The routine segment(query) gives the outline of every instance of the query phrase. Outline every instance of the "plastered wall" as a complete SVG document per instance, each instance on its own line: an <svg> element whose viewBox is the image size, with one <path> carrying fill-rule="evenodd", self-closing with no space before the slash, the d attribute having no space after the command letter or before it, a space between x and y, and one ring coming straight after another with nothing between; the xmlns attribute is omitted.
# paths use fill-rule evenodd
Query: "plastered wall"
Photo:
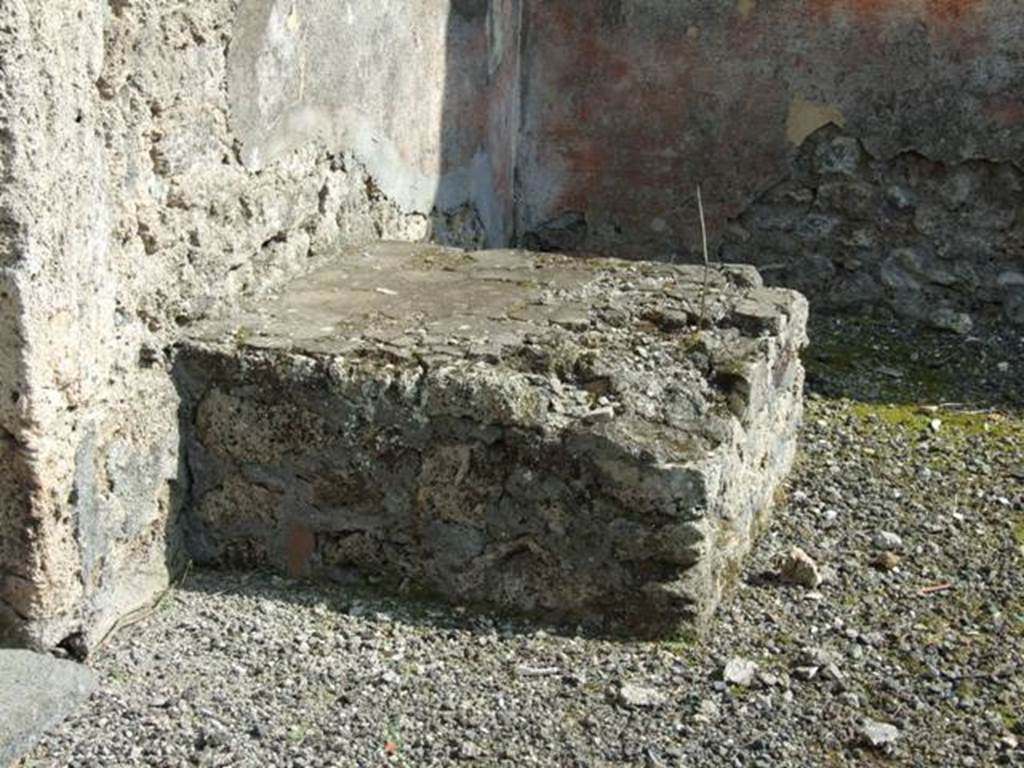
<svg viewBox="0 0 1024 768"><path fill-rule="evenodd" d="M517 219L519 236L532 245L659 259L700 259L696 189L702 183L713 246L724 256L764 266L770 280L805 290L819 309L879 306L935 326L964 329L978 312L1024 322L1024 197L1024 15L1017 0L733 0L719 2L662 0L527 0Z"/></svg>

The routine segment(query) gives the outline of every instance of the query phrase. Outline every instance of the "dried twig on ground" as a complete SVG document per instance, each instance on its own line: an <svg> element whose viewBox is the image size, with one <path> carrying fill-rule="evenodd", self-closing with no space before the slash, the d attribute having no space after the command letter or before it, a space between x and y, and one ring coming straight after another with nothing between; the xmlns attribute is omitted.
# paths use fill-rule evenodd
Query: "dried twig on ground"
<svg viewBox="0 0 1024 768"><path fill-rule="evenodd" d="M89 655L94 658L99 657L107 644L113 636L122 630L146 620L162 607L171 596L174 591L184 585L192 569L192 563L190 559L186 564L185 568L180 577L159 594L155 600L119 618L104 634L95 644Z"/></svg>
<svg viewBox="0 0 1024 768"><path fill-rule="evenodd" d="M701 328L707 326L706 306L709 286L710 264L707 233L701 187L698 183L697 188L697 200L700 219L702 238L702 248L704 264L704 274L703 283L700 296L700 309L699 324Z"/></svg>
<svg viewBox="0 0 1024 768"><path fill-rule="evenodd" d="M954 588L953 584L947 582L927 586L919 590L918 594L921 596L926 596L950 590Z"/></svg>

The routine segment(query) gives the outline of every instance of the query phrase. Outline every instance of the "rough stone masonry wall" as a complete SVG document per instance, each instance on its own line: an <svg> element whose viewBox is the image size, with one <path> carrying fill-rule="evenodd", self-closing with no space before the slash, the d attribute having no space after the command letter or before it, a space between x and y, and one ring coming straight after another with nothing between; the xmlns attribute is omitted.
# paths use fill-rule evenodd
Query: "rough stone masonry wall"
<svg viewBox="0 0 1024 768"><path fill-rule="evenodd" d="M819 297L821 304L852 312L880 304L936 329L964 333L971 331L974 315L983 308L1001 308L1007 320L1024 326L1024 172L1011 163L970 160L950 166L909 151L883 162L872 157L858 139L831 125L810 136L793 162L790 177L762 194L725 229L721 251L723 258L757 264L770 281L792 286Z"/></svg>
<svg viewBox="0 0 1024 768"><path fill-rule="evenodd" d="M92 644L122 615L150 599L168 580L180 552L173 522L187 483L179 453L177 400L164 351L199 317L229 312L239 297L270 287L342 244L381 238L422 240L436 226L442 239L473 244L485 239L487 227L506 226L477 212L476 201L496 196L486 183L511 185L510 155L491 161L482 144L509 128L509 112L473 99L491 79L514 91L506 70L517 62L491 49L516 39L514 6L479 3L417 2L383 12L377 2L322 3L261 0L168 3L161 0L11 0L0 5L0 488L0 642L78 647ZM277 121L294 114L289 97L309 95L306 83L318 76L316 96L331 90L330 71L309 55L333 47L350 58L332 61L338 81L330 108L349 112L362 106L337 100L354 79L377 74L366 88L384 95L356 135L311 129L294 148L253 159ZM475 109L474 133L441 123L444 108ZM492 168L473 189L444 181L468 178L470 164ZM464 77L453 85L443 79L456 57L467 57ZM444 153L435 146L439 130L458 137L457 148ZM378 159L367 147L390 146L388 164L368 170ZM436 211L431 185L446 192Z"/></svg>
<svg viewBox="0 0 1024 768"><path fill-rule="evenodd" d="M1019 0L642 0L581 0L571 3L527 0L524 44L523 135L520 143L518 231L528 245L648 258L695 260L699 239L695 186L702 183L713 242L725 257L769 266L768 279L806 291L816 308L888 308L896 313L943 327L966 328L969 313L1002 311L1012 321L1024 323L1024 19Z"/></svg>

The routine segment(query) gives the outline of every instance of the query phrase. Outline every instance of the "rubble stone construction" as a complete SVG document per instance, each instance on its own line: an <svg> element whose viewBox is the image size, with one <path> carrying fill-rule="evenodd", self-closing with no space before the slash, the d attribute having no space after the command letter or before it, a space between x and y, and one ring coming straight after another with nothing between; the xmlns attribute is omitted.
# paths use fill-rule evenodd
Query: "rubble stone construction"
<svg viewBox="0 0 1024 768"><path fill-rule="evenodd" d="M201 323L182 347L178 375L187 409L186 438L194 510L187 523L187 549L200 562L238 566L273 565L294 575L349 579L359 574L411 585L463 601L488 602L565 619L613 618L647 634L663 634L684 623L706 620L764 520L774 490L791 465L800 413L807 301L789 289L765 288L753 267L732 267L713 273L702 309L710 329L694 332L700 323L703 269L495 250L473 253L407 243L355 249L226 320Z"/></svg>
<svg viewBox="0 0 1024 768"><path fill-rule="evenodd" d="M0 7L0 636L5 644L90 648L125 616L159 595L188 559L275 565L298 575L352 569L409 578L451 595L523 608L620 613L637 593L685 618L706 616L753 531L793 449L804 304L795 294L762 287L750 269L714 269L708 292L688 269L496 251L460 258L435 246L361 248L374 241L430 242L473 249L510 247L679 263L699 259L695 188L704 185L713 251L724 260L756 264L770 284L798 288L820 309L880 310L961 333L981 314L1024 324L1024 20L1017 0L401 0L216 0L175 4L153 0L6 0ZM469 320L442 334L456 299Z"/></svg>

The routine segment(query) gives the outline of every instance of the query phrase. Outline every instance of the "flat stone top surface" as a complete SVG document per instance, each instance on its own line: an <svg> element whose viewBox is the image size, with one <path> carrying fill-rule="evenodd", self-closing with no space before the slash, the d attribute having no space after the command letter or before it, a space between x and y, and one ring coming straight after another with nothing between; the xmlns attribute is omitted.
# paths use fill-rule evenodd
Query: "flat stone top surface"
<svg viewBox="0 0 1024 768"><path fill-rule="evenodd" d="M794 291L764 287L756 269L740 266L699 267L509 251L468 252L421 244L383 243L342 252L335 260L284 286L277 294L253 302L232 316L199 324L186 344L247 365L268 366L294 385L311 370L299 358L314 358L333 366L342 380L357 370L381 381L393 379L389 369L423 375L437 383L426 416L460 413L486 423L520 427L556 434L583 424L598 428L613 441L667 460L699 454L727 439L733 417L744 419L748 403L764 398L773 385L744 381L739 400L728 381L750 378L750 371L771 357L765 344L793 355L805 341L806 301Z"/></svg>
<svg viewBox="0 0 1024 768"><path fill-rule="evenodd" d="M95 674L88 668L71 662L59 660L49 656L21 650L0 650L0 767L9 765L18 757L26 752L43 733L69 715L95 691L98 685Z"/></svg>
<svg viewBox="0 0 1024 768"><path fill-rule="evenodd" d="M275 296L250 304L232 317L205 322L193 330L193 338L206 341L233 340L241 346L261 348L292 348L316 353L345 354L375 346L387 348L403 356L487 356L534 334L556 328L580 334L634 324L629 330L683 331L698 324L705 272L702 267L574 257L507 250L468 252L424 244L382 243L346 250L335 261L291 282ZM764 288L758 272L752 267L729 265L712 268L707 274L708 290L704 316L710 326L747 318L776 331L789 313L796 293Z"/></svg>

